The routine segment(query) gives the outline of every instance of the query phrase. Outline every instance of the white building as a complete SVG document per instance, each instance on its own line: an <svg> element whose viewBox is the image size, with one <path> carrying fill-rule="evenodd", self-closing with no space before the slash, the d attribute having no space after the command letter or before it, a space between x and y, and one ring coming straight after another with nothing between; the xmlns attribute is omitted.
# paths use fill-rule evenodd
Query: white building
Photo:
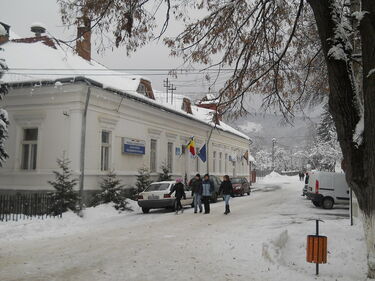
<svg viewBox="0 0 375 281"><path fill-rule="evenodd" d="M155 178L163 163L169 167L173 176L186 176L190 178L198 172L203 174L207 172L207 164L183 151L190 137L194 136L198 149L206 142L213 126L214 128L208 147L209 173L221 176L225 174L234 175L249 176L249 166L243 156L249 149L249 137L220 121L215 127L213 120L213 111L190 104L190 100L175 94L173 104L167 104L164 93L154 91L149 80L143 77L128 75L110 70L92 60L85 60L72 50L60 46L53 40L45 36L36 37L13 39L2 38L0 57L5 59L9 69L2 79L9 84L9 93L0 105L8 111L10 120L9 135L6 145L10 157L0 171L0 192L51 190L47 181L53 179L52 171L57 169L56 159L65 156L71 161L71 167L77 176L80 175L82 127L86 101L88 100L84 164L85 162L84 190L95 190L99 188L100 177L112 170L129 186L134 185L139 168L148 167Z"/></svg>

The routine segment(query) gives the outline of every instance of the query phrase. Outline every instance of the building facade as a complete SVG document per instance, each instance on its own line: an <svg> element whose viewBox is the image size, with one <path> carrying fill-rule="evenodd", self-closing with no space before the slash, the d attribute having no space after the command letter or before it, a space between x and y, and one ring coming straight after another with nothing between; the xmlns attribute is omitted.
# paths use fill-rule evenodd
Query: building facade
<svg viewBox="0 0 375 281"><path fill-rule="evenodd" d="M10 69L4 77L9 86L9 93L0 105L8 111L10 120L9 133L6 148L10 157L0 170L0 192L52 190L47 181L54 178L53 171L58 169L56 159L66 157L71 161L70 166L78 178L81 172L82 140L85 125L84 182L84 190L99 190L100 178L113 170L122 180L126 186L134 186L139 168L148 168L155 180L163 165L168 167L173 177L191 177L198 173L208 173L220 176L225 174L250 177L248 161L243 157L249 149L249 137L220 121L215 124L212 111L191 104L186 98L176 97L173 105L164 102L163 93L154 94L150 81L142 77L128 76L113 72L94 62L85 60L74 53L65 50L62 53L57 45L50 46L35 38L29 43L27 38L3 43L4 57ZM193 136L198 149L206 143L211 133L211 137L208 146L207 162L203 162L197 157L193 157L184 147ZM47 67L56 71L46 72ZM86 120L84 118L86 105L87 109Z"/></svg>

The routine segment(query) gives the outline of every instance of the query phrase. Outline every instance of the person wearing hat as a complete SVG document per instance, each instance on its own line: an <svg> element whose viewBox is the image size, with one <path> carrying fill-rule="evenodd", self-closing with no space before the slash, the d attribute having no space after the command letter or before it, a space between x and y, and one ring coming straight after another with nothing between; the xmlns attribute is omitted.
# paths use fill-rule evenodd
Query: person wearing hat
<svg viewBox="0 0 375 281"><path fill-rule="evenodd" d="M202 186L202 182L200 174L198 172L195 177L191 184L192 188L192 192L194 203L194 213L198 213L197 212L199 206L199 212L202 213L202 203L201 203L203 187Z"/></svg>
<svg viewBox="0 0 375 281"><path fill-rule="evenodd" d="M180 209L182 214L183 212L183 208L181 203L181 199L183 198L186 199L186 195L184 190L184 186L182 182L184 180L181 178L177 178L176 180L176 184L173 186L169 195L172 195L175 191L175 204L176 214L178 214L178 212Z"/></svg>
<svg viewBox="0 0 375 281"><path fill-rule="evenodd" d="M205 174L204 178L202 182L202 197L204 205L205 213L205 214L209 214L210 212L210 200L211 196L214 191L214 185L210 179L208 174Z"/></svg>

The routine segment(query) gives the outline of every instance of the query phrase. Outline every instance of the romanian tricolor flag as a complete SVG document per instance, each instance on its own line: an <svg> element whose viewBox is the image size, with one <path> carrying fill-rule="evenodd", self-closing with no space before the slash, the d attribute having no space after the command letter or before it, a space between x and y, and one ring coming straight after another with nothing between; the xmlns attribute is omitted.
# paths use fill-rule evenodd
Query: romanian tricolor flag
<svg viewBox="0 0 375 281"><path fill-rule="evenodd" d="M194 157L196 154L196 147L195 142L193 137L192 137L187 145L188 152L189 150L190 152Z"/></svg>

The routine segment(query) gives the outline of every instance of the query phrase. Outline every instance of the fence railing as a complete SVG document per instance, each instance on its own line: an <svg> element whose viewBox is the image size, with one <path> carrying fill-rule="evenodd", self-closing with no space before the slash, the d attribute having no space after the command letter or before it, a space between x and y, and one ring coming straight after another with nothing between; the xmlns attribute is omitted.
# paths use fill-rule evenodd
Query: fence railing
<svg viewBox="0 0 375 281"><path fill-rule="evenodd" d="M33 193L31 194L18 194L12 195L4 194L0 194L0 221L8 221L12 220L15 221L23 219L30 219L34 218L43 219L47 217L62 217L62 212L51 211L52 206L54 202L49 194L45 193Z"/></svg>

